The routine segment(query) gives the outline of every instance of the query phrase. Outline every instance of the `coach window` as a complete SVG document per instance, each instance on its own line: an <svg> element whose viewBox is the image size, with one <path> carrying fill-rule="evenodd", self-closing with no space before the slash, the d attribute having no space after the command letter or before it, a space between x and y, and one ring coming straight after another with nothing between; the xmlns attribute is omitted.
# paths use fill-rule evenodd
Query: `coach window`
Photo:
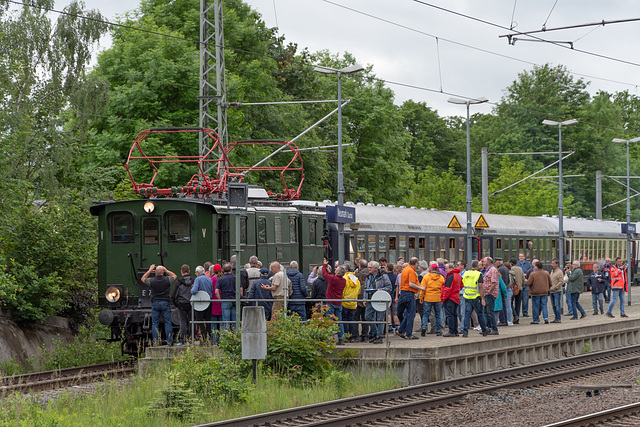
<svg viewBox="0 0 640 427"><path fill-rule="evenodd" d="M316 233L317 221L315 220L310 220L309 223L309 241L310 245L316 245Z"/></svg>
<svg viewBox="0 0 640 427"><path fill-rule="evenodd" d="M429 249L430 257L431 257L430 261L435 261L437 257L436 254L436 241L435 236L430 236L429 239Z"/></svg>
<svg viewBox="0 0 640 427"><path fill-rule="evenodd" d="M409 260L406 260L406 236L399 236L399 243L398 245L399 249L398 254L398 258L405 258L405 262Z"/></svg>
<svg viewBox="0 0 640 427"><path fill-rule="evenodd" d="M145 218L143 222L143 240L144 244L159 244L159 222L157 218Z"/></svg>
<svg viewBox="0 0 640 427"><path fill-rule="evenodd" d="M188 212L182 211L171 211L166 214L168 225L168 242L191 242L190 233L191 229L190 224L190 220Z"/></svg>
<svg viewBox="0 0 640 427"><path fill-rule="evenodd" d="M289 237L290 237L289 241L292 243L297 243L297 218L292 216L290 217L289 218Z"/></svg>
<svg viewBox="0 0 640 427"><path fill-rule="evenodd" d="M502 239L499 239L499 238L495 240L496 244L496 254L495 252L496 257L498 257L502 258L503 256L502 243Z"/></svg>
<svg viewBox="0 0 640 427"><path fill-rule="evenodd" d="M365 247L365 236L361 235L358 235L357 238L357 246L356 244L357 256L359 258L366 258Z"/></svg>
<svg viewBox="0 0 640 427"><path fill-rule="evenodd" d="M371 260L375 260L376 258L376 236L374 235L369 235L368 238L368 259Z"/></svg>
<svg viewBox="0 0 640 427"><path fill-rule="evenodd" d="M426 238L422 237L418 237L418 246L419 258L422 260L426 260Z"/></svg>
<svg viewBox="0 0 640 427"><path fill-rule="evenodd" d="M389 257L388 262L396 264L397 260L397 238L394 236L390 236L389 239Z"/></svg>
<svg viewBox="0 0 640 427"><path fill-rule="evenodd" d="M459 237L458 240L458 250L459 254L457 259L460 260L466 260L464 261L468 263L468 262L465 258L465 237Z"/></svg>
<svg viewBox="0 0 640 427"><path fill-rule="evenodd" d="M241 216L240 219L240 243L246 245L248 241L247 221L247 217Z"/></svg>
<svg viewBox="0 0 640 427"><path fill-rule="evenodd" d="M111 218L112 243L129 243L134 242L134 219L132 214L128 212L120 212L111 214Z"/></svg>
<svg viewBox="0 0 640 427"><path fill-rule="evenodd" d="M519 250L524 250L524 243L523 239L519 239L518 246Z"/></svg>
<svg viewBox="0 0 640 427"><path fill-rule="evenodd" d="M490 256L491 252L490 240L488 239L482 239L482 258L489 256Z"/></svg>
<svg viewBox="0 0 640 427"><path fill-rule="evenodd" d="M456 239L454 238L449 238L449 243L448 247L449 249L448 254L448 258L451 262L455 262L456 256L456 250L455 252L456 246Z"/></svg>
<svg viewBox="0 0 640 427"><path fill-rule="evenodd" d="M446 250L447 246L446 237L442 236L440 236L439 241L439 247L440 253L439 257L442 258L446 258Z"/></svg>
<svg viewBox="0 0 640 427"><path fill-rule="evenodd" d="M267 243L266 219L267 218L262 216L258 218L258 229L257 231L258 243Z"/></svg>
<svg viewBox="0 0 640 427"><path fill-rule="evenodd" d="M379 252L378 254L378 258L382 258L382 257L386 258L387 242L387 237L381 234L378 238L378 248Z"/></svg>

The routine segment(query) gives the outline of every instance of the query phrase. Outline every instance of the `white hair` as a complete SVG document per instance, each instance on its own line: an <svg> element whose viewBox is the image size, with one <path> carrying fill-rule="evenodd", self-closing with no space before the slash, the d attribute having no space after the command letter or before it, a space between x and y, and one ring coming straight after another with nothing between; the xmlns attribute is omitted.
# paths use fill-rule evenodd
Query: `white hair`
<svg viewBox="0 0 640 427"><path fill-rule="evenodd" d="M196 269L196 273L199 275L201 275L205 273L205 271L204 267L201 266L197 266Z"/></svg>
<svg viewBox="0 0 640 427"><path fill-rule="evenodd" d="M289 267L292 269L298 269L298 262L294 260L290 262Z"/></svg>

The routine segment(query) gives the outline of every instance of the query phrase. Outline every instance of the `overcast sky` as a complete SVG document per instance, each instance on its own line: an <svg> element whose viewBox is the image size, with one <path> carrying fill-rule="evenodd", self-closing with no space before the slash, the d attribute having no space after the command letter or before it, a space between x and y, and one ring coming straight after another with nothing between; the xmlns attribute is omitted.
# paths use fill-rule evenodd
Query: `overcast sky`
<svg viewBox="0 0 640 427"><path fill-rule="evenodd" d="M591 83L588 88L592 94L601 89L610 92L626 90L637 95L640 82L640 21L541 33L535 35L546 40L574 42L574 50L548 43L519 40L512 46L501 35L508 34L512 23L520 31L540 30L546 22L546 29L605 21L640 18L640 2L634 0L425 0L244 0L258 11L269 27L277 27L286 40L311 51L327 49L335 53L351 52L362 65L371 65L375 74L381 79L415 87L404 87L389 83L398 104L408 99L425 102L442 115L465 115L464 107L450 104L446 101L454 94L461 97L487 97L492 102L499 101L505 88L515 80L520 72L531 69L534 64L564 64L571 72ZM137 0L85 0L88 8L97 8L109 19L138 6ZM473 112L489 113L493 105L487 104L472 107ZM55 6L62 7L68 1L58 0ZM609 59L587 54L578 50L613 58Z"/></svg>

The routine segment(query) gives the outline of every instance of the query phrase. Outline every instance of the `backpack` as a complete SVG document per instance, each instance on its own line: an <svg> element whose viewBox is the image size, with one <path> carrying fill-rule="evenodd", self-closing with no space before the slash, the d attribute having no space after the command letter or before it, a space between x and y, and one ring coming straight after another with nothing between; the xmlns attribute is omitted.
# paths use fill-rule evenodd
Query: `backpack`
<svg viewBox="0 0 640 427"><path fill-rule="evenodd" d="M515 281L513 287L513 294L514 296L519 294L520 292L520 290L518 285Z"/></svg>
<svg viewBox="0 0 640 427"><path fill-rule="evenodd" d="M186 276L183 280L182 276L178 281L178 288L176 293L174 302L175 306L181 309L186 310L191 308L190 302L191 298L191 291L192 283L191 276Z"/></svg>

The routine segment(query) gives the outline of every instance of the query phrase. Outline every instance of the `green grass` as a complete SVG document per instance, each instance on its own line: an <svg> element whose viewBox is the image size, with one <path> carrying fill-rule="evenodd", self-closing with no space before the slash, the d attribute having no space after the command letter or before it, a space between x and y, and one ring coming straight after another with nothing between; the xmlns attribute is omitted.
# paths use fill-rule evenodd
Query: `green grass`
<svg viewBox="0 0 640 427"><path fill-rule="evenodd" d="M101 384L93 395L85 395L69 392L64 393L47 405L40 396L28 397L20 395L7 396L0 403L0 426L84 426L99 427L140 426L169 427L211 422L320 402L400 387L400 378L390 373L370 374L372 373L339 374L330 375L324 382L309 383L306 387L294 387L275 378L260 375L256 387L252 390L247 403L235 405L221 405L217 402L204 401L205 411L202 416L187 423L159 416L150 416L145 408L157 397L160 390L166 387L170 366L166 364L155 367L145 376L133 376L128 384L120 387L116 381L109 381Z"/></svg>

